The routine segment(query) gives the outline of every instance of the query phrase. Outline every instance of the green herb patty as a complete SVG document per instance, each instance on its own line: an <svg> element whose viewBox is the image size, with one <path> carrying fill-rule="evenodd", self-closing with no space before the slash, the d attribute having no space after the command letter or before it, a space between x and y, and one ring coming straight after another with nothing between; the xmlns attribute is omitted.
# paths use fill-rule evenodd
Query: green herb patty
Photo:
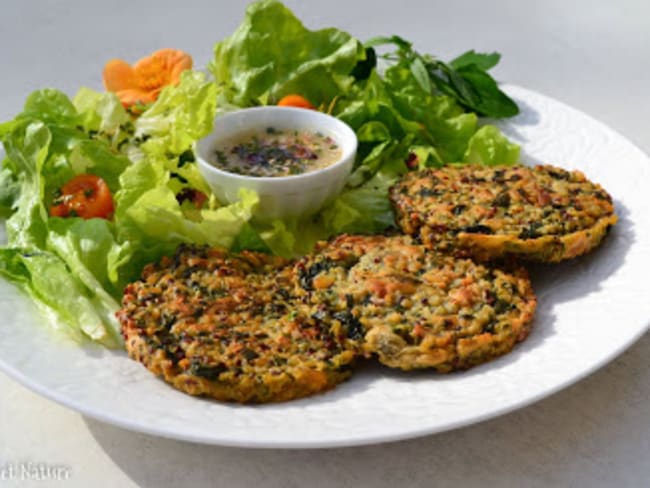
<svg viewBox="0 0 650 488"><path fill-rule="evenodd" d="M602 187L589 181L580 171L569 171L551 166L536 166L489 167L469 165L465 166L452 166L409 173L390 190L390 198L397 215L397 223L405 233L417 236L430 247L446 252L459 252L482 260L511 255L544 262L554 262L574 257L587 252L599 244L607 232L617 221L611 197Z"/></svg>
<svg viewBox="0 0 650 488"><path fill-rule="evenodd" d="M290 293L293 281L292 270L284 259L253 252L230 254L220 249L182 246L173 258L164 258L159 265L150 265L144 271L141 279L127 287L123 300L123 307L118 314L127 350L132 358L141 362L152 372L186 393L245 403L283 401L305 396L329 389L350 376L350 364L356 355L343 327L332 327L314 317Z"/></svg>
<svg viewBox="0 0 650 488"><path fill-rule="evenodd" d="M343 236L320 246L316 253L297 262L298 290L317 310L321 319L345 326L359 342L367 354L376 355L381 362L389 366L403 369L432 368L440 372L464 369L490 360L511 350L516 343L526 338L530 330L536 305L536 299L526 272L523 268L504 269L493 265L477 264L468 259L459 259L429 250L424 246L415 244L409 236Z"/></svg>

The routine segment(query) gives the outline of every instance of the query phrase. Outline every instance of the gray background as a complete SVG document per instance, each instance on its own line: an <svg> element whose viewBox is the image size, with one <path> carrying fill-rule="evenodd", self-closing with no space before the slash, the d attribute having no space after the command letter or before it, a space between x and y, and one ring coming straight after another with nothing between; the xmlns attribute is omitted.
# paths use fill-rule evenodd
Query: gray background
<svg viewBox="0 0 650 488"><path fill-rule="evenodd" d="M37 396L0 373L0 463L41 462L70 466L73 477L60 486L210 486L234 488L256 486L286 487L301 486L411 487L448 486L590 486L649 487L650 412L650 338L648 334L614 362L576 385L523 410L475 426L410 441L368 447L307 451L249 450L195 445L136 434L91 420ZM542 92L582 110L603 121L649 152L650 76L650 4L643 1L491 1L325 1L286 2L310 28L337 26L363 40L376 35L398 34L413 41L418 49L447 59L468 49L500 51L504 57L494 72L499 79ZM214 42L230 34L242 19L245 2L221 1L68 1L2 2L0 37L0 121L10 118L21 109L23 100L33 89L52 86L73 94L81 84L101 90L101 68L113 56L133 61L160 47L176 47L190 52L199 66L209 61Z"/></svg>

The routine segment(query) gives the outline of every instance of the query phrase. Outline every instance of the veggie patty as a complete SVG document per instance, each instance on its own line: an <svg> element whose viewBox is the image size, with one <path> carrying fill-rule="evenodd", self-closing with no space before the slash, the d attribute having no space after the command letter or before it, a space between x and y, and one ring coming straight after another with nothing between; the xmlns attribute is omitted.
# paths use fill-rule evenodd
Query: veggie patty
<svg viewBox="0 0 650 488"><path fill-rule="evenodd" d="M586 253L598 245L611 227L617 222L611 197L600 185L590 182L580 171L569 171L548 165L533 167L519 165L510 167L450 166L410 173L390 189L390 198L396 212L397 223L405 233L419 237L427 246L446 252L458 252L483 260L510 255L543 262L556 262Z"/></svg>
<svg viewBox="0 0 650 488"><path fill-rule="evenodd" d="M231 254L216 248L181 246L173 258L164 258L159 265L147 265L140 280L128 286L123 297L123 307L118 314L129 355L178 389L190 394L212 397L219 400L253 403L283 401L306 396L332 388L350 375L352 362L356 355L345 329L339 326L332 327L308 313L308 309L291 296L293 271L284 259L254 252Z"/></svg>
<svg viewBox="0 0 650 488"><path fill-rule="evenodd" d="M525 269L519 267L501 268L491 264L478 264L468 259L461 259L435 252L415 243L409 236L344 236L322 244L314 255L304 258L297 263L298 290L315 309L321 319L346 326L367 354L376 354L382 364L402 369L432 368L440 372L465 369L492 359L511 350L516 343L525 339L530 331L536 304L536 299Z"/></svg>

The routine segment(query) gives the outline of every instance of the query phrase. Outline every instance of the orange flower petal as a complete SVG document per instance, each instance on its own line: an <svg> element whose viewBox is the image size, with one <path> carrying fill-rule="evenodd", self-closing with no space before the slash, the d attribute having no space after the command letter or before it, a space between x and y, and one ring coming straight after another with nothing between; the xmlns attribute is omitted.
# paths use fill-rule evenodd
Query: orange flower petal
<svg viewBox="0 0 650 488"><path fill-rule="evenodd" d="M135 76L132 67L124 61L119 59L113 59L106 63L103 73L103 82L107 91L117 91L133 87L135 82Z"/></svg>
<svg viewBox="0 0 650 488"><path fill-rule="evenodd" d="M135 88L131 88L133 89L128 89L117 91L116 94L123 106L127 108L134 105L139 103L144 104L153 103L156 99L158 93L153 93L150 91L146 91Z"/></svg>
<svg viewBox="0 0 650 488"><path fill-rule="evenodd" d="M181 73L184 71L192 68L193 60L189 55L185 55L184 57L178 60L171 71L170 80L171 84L177 84L180 80Z"/></svg>
<svg viewBox="0 0 650 488"><path fill-rule="evenodd" d="M145 89L152 89L156 87L161 87L165 85L178 83L182 71L191 68L192 64L192 58L182 51L168 48L157 50L149 56L138 61L133 68L136 75L136 79L139 87Z"/></svg>
<svg viewBox="0 0 650 488"><path fill-rule="evenodd" d="M160 92L165 86L178 83L182 72L192 67L192 57L182 51L166 48L157 51L148 56L141 59L132 67L122 60L115 59L108 62L105 67L103 75L104 83L107 90L115 92L124 106L128 108L136 103L150 103L156 100Z"/></svg>
<svg viewBox="0 0 650 488"><path fill-rule="evenodd" d="M183 51L169 48L164 48L159 50L152 53L151 57L158 59L164 62L165 68L169 70L173 67L180 64L185 64L185 69L188 69L192 67L192 57Z"/></svg>

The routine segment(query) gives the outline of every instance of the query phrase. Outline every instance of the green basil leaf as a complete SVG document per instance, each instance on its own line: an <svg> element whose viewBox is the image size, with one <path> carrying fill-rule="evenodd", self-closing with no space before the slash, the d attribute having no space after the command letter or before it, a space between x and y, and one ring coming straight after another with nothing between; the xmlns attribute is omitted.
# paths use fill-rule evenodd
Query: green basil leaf
<svg viewBox="0 0 650 488"><path fill-rule="evenodd" d="M421 58L417 57L410 63L409 68L415 79L423 91L430 94L431 88L431 82L426 68Z"/></svg>
<svg viewBox="0 0 650 488"><path fill-rule="evenodd" d="M500 118L511 117L519 113L519 109L515 102L502 91L499 88L496 82L490 75L473 65L462 68L458 71L459 75L464 79L466 83L472 87L478 95L478 100L473 100L471 108L481 115L496 118Z"/></svg>
<svg viewBox="0 0 650 488"><path fill-rule="evenodd" d="M473 50L470 50L453 59L449 64L453 69L457 70L465 66L474 65L483 71L486 71L497 65L500 59L500 54L496 52L490 53L478 53Z"/></svg>
<svg viewBox="0 0 650 488"><path fill-rule="evenodd" d="M474 86L456 71L446 66L446 73L449 78L450 84L456 91L458 95L458 99L460 103L471 109L475 109L480 102L480 96Z"/></svg>
<svg viewBox="0 0 650 488"><path fill-rule="evenodd" d="M391 36L382 36L374 37L365 42L364 45L366 47L373 47L386 44L393 44L400 49L405 50L411 50L412 47L412 43L396 35Z"/></svg>

